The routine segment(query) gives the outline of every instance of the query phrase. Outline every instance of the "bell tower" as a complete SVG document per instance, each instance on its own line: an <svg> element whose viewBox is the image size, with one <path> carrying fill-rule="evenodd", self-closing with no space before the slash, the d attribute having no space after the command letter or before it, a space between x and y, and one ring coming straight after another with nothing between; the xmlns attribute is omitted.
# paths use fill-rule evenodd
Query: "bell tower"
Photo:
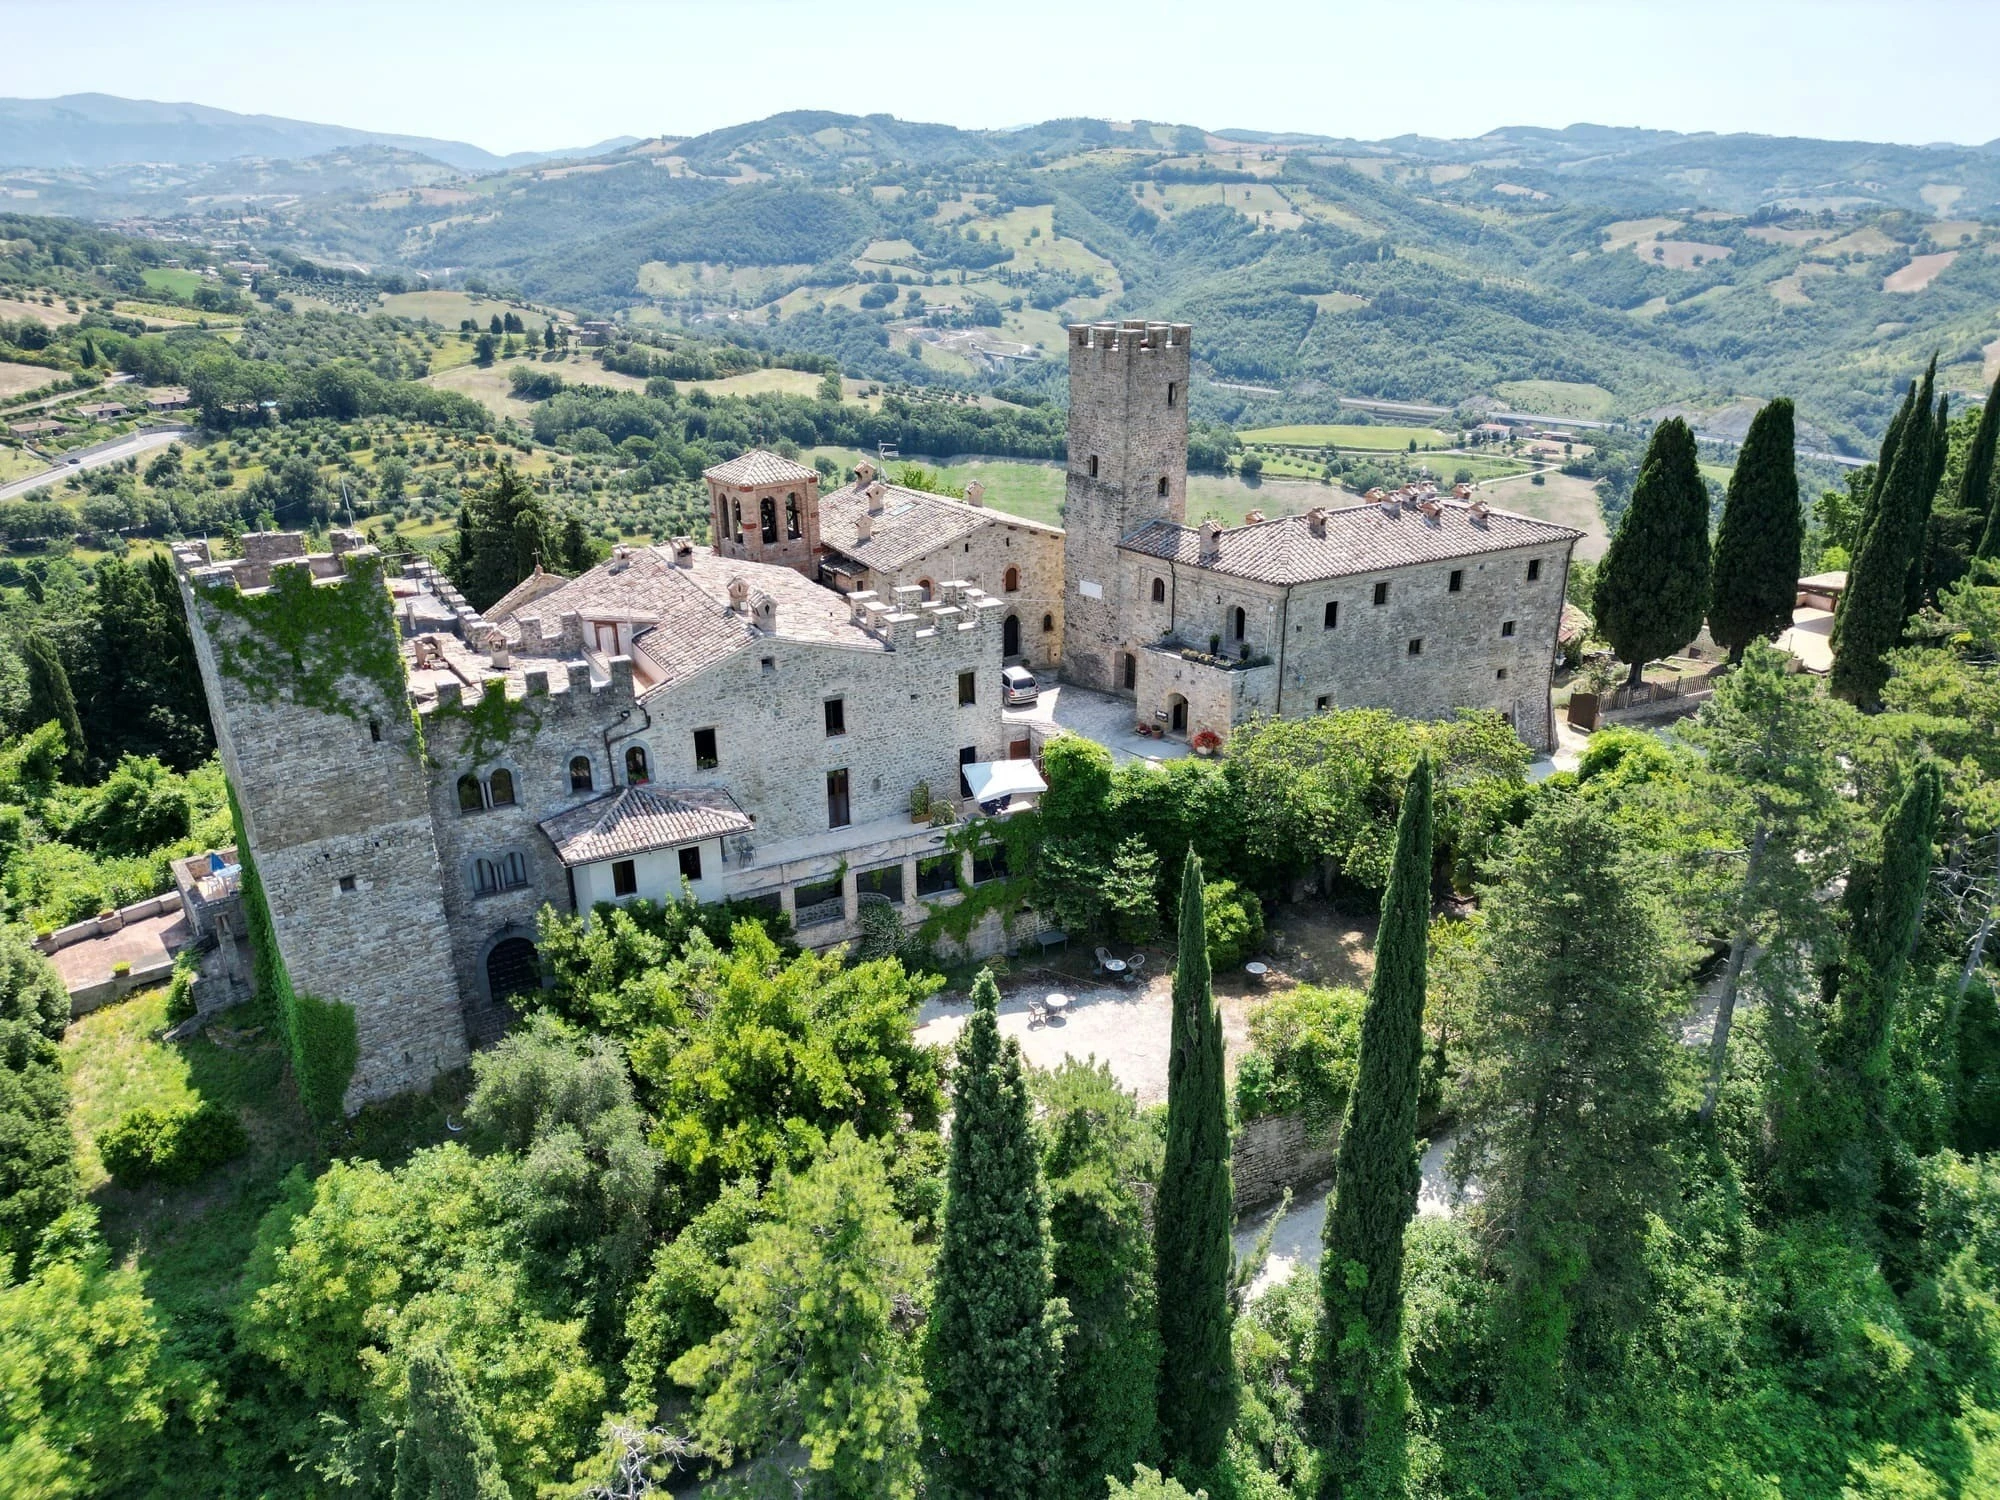
<svg viewBox="0 0 2000 1500"><path fill-rule="evenodd" d="M1064 678L1095 689L1124 692L1116 665L1120 654L1134 644L1126 639L1127 604L1117 543L1145 524L1159 519L1181 524L1185 518L1191 325L1130 321L1069 327L1069 409L1064 541L1065 585Z"/></svg>
<svg viewBox="0 0 2000 1500"><path fill-rule="evenodd" d="M813 469L764 450L752 450L703 472L710 491L710 520L713 549L718 556L789 566L811 578L816 573L819 542L819 474Z"/></svg>

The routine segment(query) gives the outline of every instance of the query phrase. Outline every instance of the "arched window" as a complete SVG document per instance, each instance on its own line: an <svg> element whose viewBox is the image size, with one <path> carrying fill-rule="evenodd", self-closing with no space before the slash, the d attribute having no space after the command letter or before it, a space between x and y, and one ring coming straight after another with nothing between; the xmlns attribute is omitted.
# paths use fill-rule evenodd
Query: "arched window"
<svg viewBox="0 0 2000 1500"><path fill-rule="evenodd" d="M480 810L485 806L478 777L469 772L459 778L457 784L458 803L461 811L473 811Z"/></svg>
<svg viewBox="0 0 2000 1500"><path fill-rule="evenodd" d="M788 539L799 539L802 535L802 526L799 500L796 492L787 495L786 508L786 535Z"/></svg>
<svg viewBox="0 0 2000 1500"><path fill-rule="evenodd" d="M503 768L493 771L489 779L490 805L497 807L514 805L515 799L514 779L510 771Z"/></svg>
<svg viewBox="0 0 2000 1500"><path fill-rule="evenodd" d="M761 541L766 545L775 544L778 538L777 502L774 497L766 496L759 502L760 530Z"/></svg>
<svg viewBox="0 0 2000 1500"><path fill-rule="evenodd" d="M570 785L573 792L589 791L594 789L593 765L588 756L579 755L572 758L569 764Z"/></svg>
<svg viewBox="0 0 2000 1500"><path fill-rule="evenodd" d="M1151 600L1155 603L1162 603L1166 601L1166 584L1164 578L1156 577L1151 581Z"/></svg>
<svg viewBox="0 0 2000 1500"><path fill-rule="evenodd" d="M1169 491L1169 482L1167 476L1161 476L1157 482L1157 494L1161 497L1167 496Z"/></svg>
<svg viewBox="0 0 2000 1500"><path fill-rule="evenodd" d="M526 886L529 880L527 863L523 854L516 850L505 854L500 862L500 876L502 888L513 889Z"/></svg>
<svg viewBox="0 0 2000 1500"><path fill-rule="evenodd" d="M473 863L475 893L481 895L497 892L501 888L498 871L493 861L483 858L477 858Z"/></svg>
<svg viewBox="0 0 2000 1500"><path fill-rule="evenodd" d="M650 780L647 753L643 746L633 745L625 751L625 763L628 783L632 785L644 785Z"/></svg>
<svg viewBox="0 0 2000 1500"><path fill-rule="evenodd" d="M1234 639L1240 641L1244 639L1246 634L1246 614L1244 609L1240 606L1233 609L1231 618Z"/></svg>
<svg viewBox="0 0 2000 1500"><path fill-rule="evenodd" d="M740 499L734 499L730 501L732 521L731 537L734 542L740 544L743 539L742 505Z"/></svg>
<svg viewBox="0 0 2000 1500"><path fill-rule="evenodd" d="M1019 591L1020 585L1019 567L1009 566L1005 572L1003 586L1004 592L1011 593Z"/></svg>
<svg viewBox="0 0 2000 1500"><path fill-rule="evenodd" d="M1042 633L1053 633L1054 625L1052 613L1045 613L1042 619Z"/></svg>
<svg viewBox="0 0 2000 1500"><path fill-rule="evenodd" d="M925 578L918 581L925 602L931 601L934 597L934 585L932 580Z"/></svg>

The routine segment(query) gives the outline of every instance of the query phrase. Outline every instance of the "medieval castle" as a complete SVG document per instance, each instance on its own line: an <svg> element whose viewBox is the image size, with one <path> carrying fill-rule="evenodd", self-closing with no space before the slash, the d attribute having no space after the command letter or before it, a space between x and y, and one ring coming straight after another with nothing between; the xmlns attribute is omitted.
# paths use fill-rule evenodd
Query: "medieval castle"
<svg viewBox="0 0 2000 1500"><path fill-rule="evenodd" d="M175 551L211 712L283 963L295 990L351 1006L360 1047L347 1105L422 1086L505 1020L498 1001L538 982L535 913L677 894L768 902L814 947L853 939L870 904L912 923L999 870L993 855L931 826L925 803L994 812L1053 726L1001 706L1002 661L1021 661L1082 687L1133 699L1137 715L1181 739L1251 718L1370 704L1421 717L1472 707L1500 710L1534 746L1551 742L1549 687L1573 530L1425 490L1234 527L1185 524L1189 326L1132 322L1072 327L1065 529L984 506L885 484L863 463L852 486L822 496L814 469L757 451L708 470L711 545L629 546L577 579L538 572L482 613L422 561L396 571L355 533L335 533L333 553L308 555L298 534L249 534L238 559L214 559L202 542ZM1006 940L991 917L967 939L980 952Z"/></svg>

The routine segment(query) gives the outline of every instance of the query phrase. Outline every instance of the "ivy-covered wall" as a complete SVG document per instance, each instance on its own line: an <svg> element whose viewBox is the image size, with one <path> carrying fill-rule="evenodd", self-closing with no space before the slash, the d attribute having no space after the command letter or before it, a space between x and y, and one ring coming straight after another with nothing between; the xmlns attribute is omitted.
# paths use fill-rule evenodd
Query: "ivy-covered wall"
<svg viewBox="0 0 2000 1500"><path fill-rule="evenodd" d="M295 564L273 567L268 588L247 593L233 587L203 588L201 602L244 628L210 633L218 669L263 702L284 701L359 720L399 707L406 699L406 680L392 599L383 581L383 558L367 551L343 556L344 578L338 585L318 586L309 565ZM378 689L379 702L355 703L345 679L356 677Z"/></svg>
<svg viewBox="0 0 2000 1500"><path fill-rule="evenodd" d="M270 913L233 784L229 796L242 875L243 908L252 950L254 983L259 997L268 997L287 1045L301 1101L310 1119L324 1123L338 1118L359 1057L356 1017L350 1006L295 991L277 943Z"/></svg>

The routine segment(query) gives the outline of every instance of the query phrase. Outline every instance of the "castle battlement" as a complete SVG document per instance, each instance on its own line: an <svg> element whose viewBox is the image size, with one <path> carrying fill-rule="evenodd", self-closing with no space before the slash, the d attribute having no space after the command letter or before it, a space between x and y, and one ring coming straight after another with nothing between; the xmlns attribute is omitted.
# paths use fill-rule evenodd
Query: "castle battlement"
<svg viewBox="0 0 2000 1500"><path fill-rule="evenodd" d="M894 601L886 604L875 590L862 590L847 596L853 622L893 651L928 650L944 644L963 644L980 639L987 628L996 628L1004 609L1004 603L964 580L949 580L937 586L937 598L925 601L921 587L903 585L892 590Z"/></svg>
<svg viewBox="0 0 2000 1500"><path fill-rule="evenodd" d="M1108 355L1113 353L1135 356L1141 353L1175 350L1185 359L1192 342L1192 325L1136 320L1069 325L1071 350L1089 350Z"/></svg>

